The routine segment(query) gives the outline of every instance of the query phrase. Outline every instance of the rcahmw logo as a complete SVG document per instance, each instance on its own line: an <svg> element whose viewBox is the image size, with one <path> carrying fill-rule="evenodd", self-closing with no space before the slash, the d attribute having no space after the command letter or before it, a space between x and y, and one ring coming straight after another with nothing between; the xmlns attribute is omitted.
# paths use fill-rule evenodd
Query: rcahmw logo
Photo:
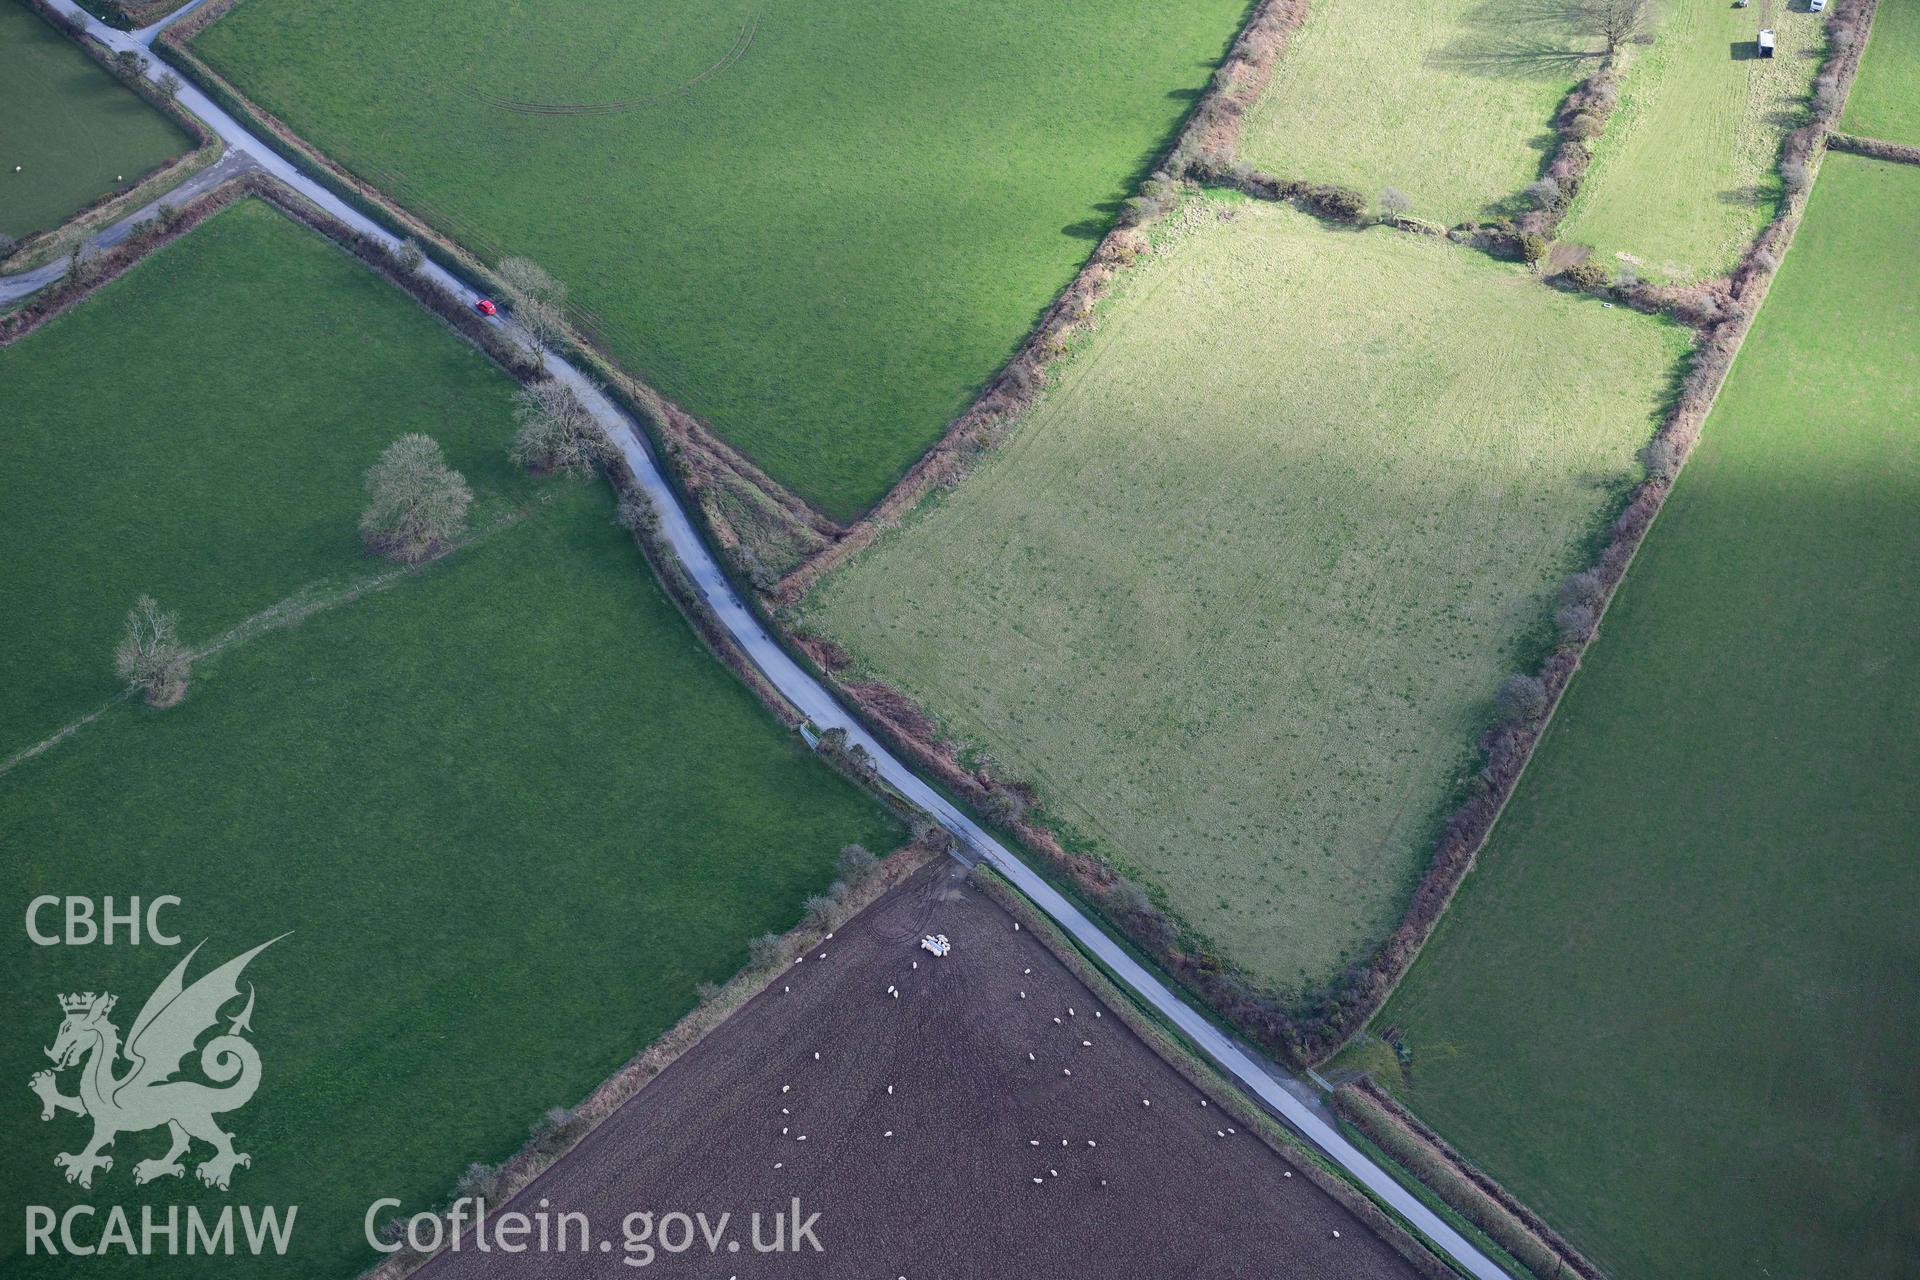
<svg viewBox="0 0 1920 1280"><path fill-rule="evenodd" d="M243 1108L253 1098L261 1079L261 1057L250 1039L257 992L248 982L243 1008L223 1013L241 997L240 974L276 937L187 983L186 973L200 946L179 962L146 1000L123 1039L113 1014L119 999L108 991L60 994L62 1021L47 1055L54 1066L33 1075L29 1085L40 1101L43 1122L68 1113L92 1122L92 1134L78 1149L54 1155L52 1162L69 1182L91 1190L116 1164L110 1152L120 1136L165 1129L167 1148L132 1164L130 1181L135 1187L185 1175L189 1159L199 1183L228 1191L237 1171L253 1163L219 1119ZM216 1212L196 1205L75 1205L60 1210L39 1204L26 1206L26 1253L76 1256L181 1254L286 1253L298 1209L225 1205ZM198 1078L179 1078L197 1049ZM73 1071L73 1094L62 1090L62 1074ZM177 940L149 931L163 945Z"/></svg>

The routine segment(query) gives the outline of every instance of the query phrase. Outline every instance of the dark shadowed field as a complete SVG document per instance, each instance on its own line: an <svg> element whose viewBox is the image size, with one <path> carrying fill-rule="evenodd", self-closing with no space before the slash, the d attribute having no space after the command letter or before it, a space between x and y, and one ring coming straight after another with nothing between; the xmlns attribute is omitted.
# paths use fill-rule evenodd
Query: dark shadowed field
<svg viewBox="0 0 1920 1280"><path fill-rule="evenodd" d="M434 1278L620 1275L942 1277L1382 1277L1414 1274L1399 1256L1260 1139L1241 1130L1131 1033L1040 945L944 862L915 877L812 952L625 1106L510 1206L528 1212L584 1211L595 1233L592 1249L564 1254L445 1253L420 1274ZM715 1257L697 1233L691 1250L633 1266L621 1230L629 1213L733 1213ZM749 1214L786 1208L797 1196L824 1249L784 1255L754 1252ZM931 930L953 939L953 954L937 960L916 945Z"/></svg>

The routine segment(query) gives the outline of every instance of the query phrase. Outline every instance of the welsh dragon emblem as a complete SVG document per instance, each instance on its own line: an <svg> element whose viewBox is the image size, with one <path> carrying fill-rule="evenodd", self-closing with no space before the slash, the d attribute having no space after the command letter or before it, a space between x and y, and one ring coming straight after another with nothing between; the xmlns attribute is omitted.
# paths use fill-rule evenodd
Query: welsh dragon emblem
<svg viewBox="0 0 1920 1280"><path fill-rule="evenodd" d="M95 1171L111 1171L113 1159L104 1153L121 1133L167 1127L172 1145L162 1157L137 1161L132 1172L136 1184L185 1175L182 1160L196 1138L215 1150L194 1171L204 1184L227 1190L235 1167L250 1165L250 1156L233 1148L234 1135L223 1130L214 1117L243 1107L253 1097L261 1078L260 1056L244 1035L250 1031L255 995L249 983L245 1008L199 1050L200 1071L219 1088L193 1080L173 1079L204 1033L221 1022L221 1009L240 995L238 981L246 965L278 937L236 957L186 986L183 977L199 946L190 951L146 1001L122 1046L118 1030L109 1018L118 997L90 992L60 996L64 1017L53 1046L45 1051L55 1067L33 1075L29 1086L41 1098L43 1122L62 1110L93 1119L94 1135L82 1150L53 1157L69 1181L90 1189ZM61 1094L55 1073L79 1066L78 1096Z"/></svg>

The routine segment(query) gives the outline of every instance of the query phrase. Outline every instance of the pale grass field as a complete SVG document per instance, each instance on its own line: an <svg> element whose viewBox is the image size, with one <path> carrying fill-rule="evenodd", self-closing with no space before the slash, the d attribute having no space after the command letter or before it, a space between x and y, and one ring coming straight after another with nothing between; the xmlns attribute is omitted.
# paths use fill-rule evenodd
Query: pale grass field
<svg viewBox="0 0 1920 1280"><path fill-rule="evenodd" d="M1722 274L1734 267L1745 245L1773 217L1780 190L1776 169L1781 139L1804 119L1805 104L1824 43L1823 18L1807 12L1804 0L1757 0L1744 11L1719 0L1664 0L1652 44L1636 48L1627 64L1621 101L1596 149L1594 164L1559 233L1561 240L1592 246L1611 266L1631 265L1650 278L1688 281ZM1752 56L1756 32L1769 25L1776 31L1777 55L1769 60Z"/></svg>
<svg viewBox="0 0 1920 1280"><path fill-rule="evenodd" d="M1235 200L1190 205L1170 243L1128 281L1046 399L977 472L830 579L804 603L803 621L849 646L861 667L917 697L960 741L990 752L1007 775L1035 783L1048 816L1140 876L1233 959L1286 988L1324 978L1390 930L1423 863L1434 820L1471 764L1471 744L1501 679L1535 652L1557 579L1572 568L1651 429L1684 334L1660 321L1557 293L1477 252L1388 230L1332 231L1285 207Z"/></svg>
<svg viewBox="0 0 1920 1280"><path fill-rule="evenodd" d="M1276 67L1272 82L1247 119L1240 149L1243 158L1286 177L1347 183L1374 200L1384 186L1396 187L1410 198L1414 213L1447 224L1482 215L1539 176L1559 102L1596 63L1581 54L1599 49L1598 41L1576 33L1565 2L1471 0L1314 0L1306 22Z"/></svg>

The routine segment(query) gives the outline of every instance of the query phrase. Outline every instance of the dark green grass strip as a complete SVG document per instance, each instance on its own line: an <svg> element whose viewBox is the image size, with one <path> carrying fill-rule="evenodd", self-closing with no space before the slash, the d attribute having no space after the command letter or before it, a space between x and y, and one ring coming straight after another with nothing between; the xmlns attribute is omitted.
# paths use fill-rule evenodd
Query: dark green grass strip
<svg viewBox="0 0 1920 1280"><path fill-rule="evenodd" d="M1914 682L1920 599L1920 270L1910 232L1920 217L1920 169L1834 154L1826 160L1806 221L1689 464L1492 842L1424 956L1375 1025L1400 1027L1413 1055L1408 1100L1429 1122L1616 1275L1885 1276L1909 1270L1920 1245L1920 1080L1912 1068L1913 1028L1920 1011L1920 791L1920 686Z"/></svg>

